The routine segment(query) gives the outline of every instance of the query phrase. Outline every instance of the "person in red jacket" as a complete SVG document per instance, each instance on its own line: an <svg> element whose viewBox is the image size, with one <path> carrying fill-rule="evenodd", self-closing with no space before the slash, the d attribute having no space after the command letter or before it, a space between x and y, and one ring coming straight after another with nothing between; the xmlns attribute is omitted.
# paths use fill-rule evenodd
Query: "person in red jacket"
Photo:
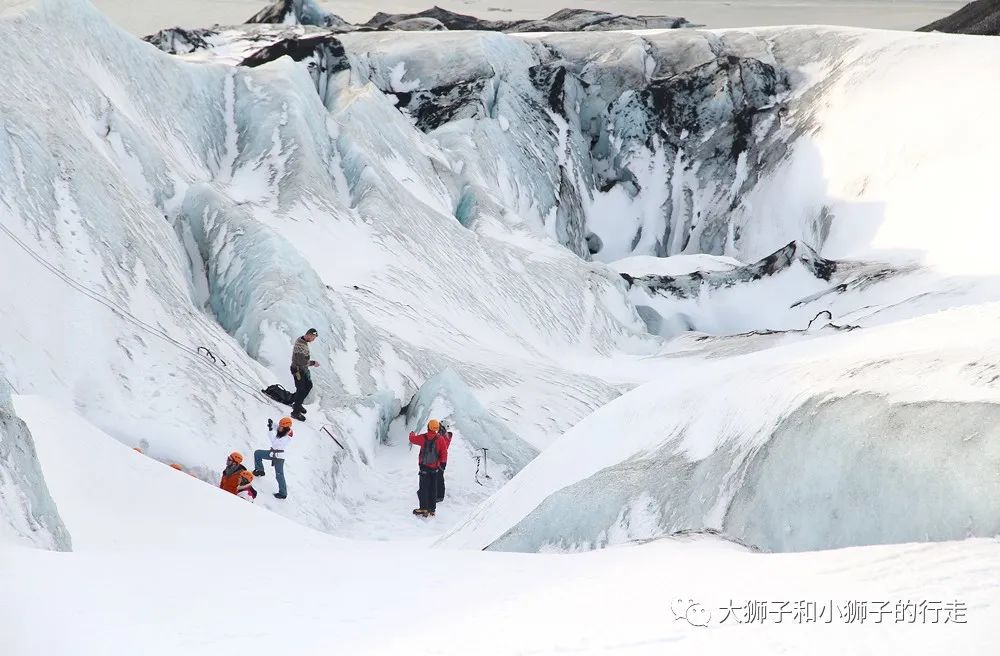
<svg viewBox="0 0 1000 656"><path fill-rule="evenodd" d="M447 461L448 441L439 434L440 422L432 418L428 423L426 433L418 434L411 432L409 436L410 443L421 447L418 455L419 475L419 483L418 492L419 508L413 510L413 514L425 517L431 517L435 515L437 499L437 485L441 463Z"/></svg>
<svg viewBox="0 0 1000 656"><path fill-rule="evenodd" d="M445 440L447 447L441 460L440 466L437 473L437 486L436 490L437 496L436 502L441 503L445 497L445 472L447 464L448 452L449 451L453 436L452 432L448 430L444 423L440 423L439 436Z"/></svg>

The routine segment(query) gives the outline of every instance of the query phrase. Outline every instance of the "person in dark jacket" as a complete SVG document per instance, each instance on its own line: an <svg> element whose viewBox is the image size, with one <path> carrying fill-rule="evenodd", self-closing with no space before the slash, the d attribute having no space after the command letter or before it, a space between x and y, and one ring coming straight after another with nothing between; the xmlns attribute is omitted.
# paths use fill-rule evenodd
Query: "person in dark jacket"
<svg viewBox="0 0 1000 656"><path fill-rule="evenodd" d="M426 433L418 434L411 432L409 436L410 443L421 447L418 455L419 473L419 483L418 492L419 508L413 510L413 514L425 517L433 517L436 511L437 495L437 484L441 462L447 460L448 441L439 434L440 422L432 418L428 423Z"/></svg>
<svg viewBox="0 0 1000 656"><path fill-rule="evenodd" d="M445 472L447 464L448 454L452 441L453 435L451 431L447 430L445 424L441 423L439 430L440 437L445 440L447 447L444 452L438 471L437 485L436 490L437 496L436 503L441 503L445 497Z"/></svg>
<svg viewBox="0 0 1000 656"><path fill-rule="evenodd" d="M318 337L318 331L314 328L310 328L304 335L296 339L293 347L291 365L290 369L293 376L295 391L292 398L292 416L299 421L305 421L306 410L303 406L304 401L310 392L313 386L311 379L310 368L319 366L318 362L310 359L310 351L309 344Z"/></svg>

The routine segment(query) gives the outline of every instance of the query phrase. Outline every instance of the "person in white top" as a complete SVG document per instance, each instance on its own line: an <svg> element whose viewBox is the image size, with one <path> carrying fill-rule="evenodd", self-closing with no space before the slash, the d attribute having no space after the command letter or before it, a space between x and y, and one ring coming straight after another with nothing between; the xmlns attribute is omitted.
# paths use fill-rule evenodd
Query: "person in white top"
<svg viewBox="0 0 1000 656"><path fill-rule="evenodd" d="M278 423L277 431L274 430L274 424L272 420L268 419L268 427L272 448L254 451L255 468L253 474L258 477L266 476L263 467L263 459L271 460L275 473L278 485L278 491L274 496L279 499L287 499L287 488L284 474L285 454L290 445L293 434L292 428L292 419L284 416Z"/></svg>

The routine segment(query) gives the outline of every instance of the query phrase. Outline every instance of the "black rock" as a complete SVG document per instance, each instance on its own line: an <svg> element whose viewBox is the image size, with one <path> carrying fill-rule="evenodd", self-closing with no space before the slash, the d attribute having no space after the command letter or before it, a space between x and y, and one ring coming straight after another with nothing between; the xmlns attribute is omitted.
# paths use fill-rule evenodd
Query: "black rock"
<svg viewBox="0 0 1000 656"><path fill-rule="evenodd" d="M340 17L319 7L313 0L277 0L248 19L246 23L283 24L292 24L309 25L324 27L346 27L351 25Z"/></svg>
<svg viewBox="0 0 1000 656"><path fill-rule="evenodd" d="M214 29L188 29L176 27L162 30L152 35L142 38L166 53L177 55L189 53L211 47L205 39L218 33Z"/></svg>
<svg viewBox="0 0 1000 656"><path fill-rule="evenodd" d="M918 29L917 31L928 32L936 31L950 33L980 35L1000 35L1000 0L977 0L966 5L953 14Z"/></svg>
<svg viewBox="0 0 1000 656"><path fill-rule="evenodd" d="M694 24L681 17L661 16L629 16L607 12L582 9L563 9L543 19L502 21L479 18L446 10L436 6L420 12L405 14L390 14L379 12L362 26L376 30L398 29L401 24L418 19L432 19L449 30L468 30L514 32L562 32L637 29L694 27Z"/></svg>

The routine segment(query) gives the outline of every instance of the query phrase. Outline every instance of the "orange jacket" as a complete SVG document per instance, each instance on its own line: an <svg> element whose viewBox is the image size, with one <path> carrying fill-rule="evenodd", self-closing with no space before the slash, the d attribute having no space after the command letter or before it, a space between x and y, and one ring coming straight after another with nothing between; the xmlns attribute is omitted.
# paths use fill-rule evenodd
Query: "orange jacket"
<svg viewBox="0 0 1000 656"><path fill-rule="evenodd" d="M229 467L224 470L220 484L220 488L232 494L236 494L238 488L241 475L246 469L243 465L239 464L234 467Z"/></svg>

